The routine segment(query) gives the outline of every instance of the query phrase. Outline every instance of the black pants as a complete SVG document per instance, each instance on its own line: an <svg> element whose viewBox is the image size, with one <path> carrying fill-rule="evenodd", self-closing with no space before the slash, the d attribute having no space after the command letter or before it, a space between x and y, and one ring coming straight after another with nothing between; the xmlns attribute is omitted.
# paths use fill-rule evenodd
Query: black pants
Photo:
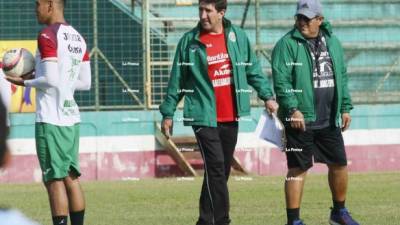
<svg viewBox="0 0 400 225"><path fill-rule="evenodd" d="M200 213L197 225L226 225L230 223L229 212L229 194L227 184L230 173L234 150L237 142L238 128L238 122L231 122L227 123L218 123L217 127L192 126L204 161L204 178L201 192L199 209Z"/></svg>

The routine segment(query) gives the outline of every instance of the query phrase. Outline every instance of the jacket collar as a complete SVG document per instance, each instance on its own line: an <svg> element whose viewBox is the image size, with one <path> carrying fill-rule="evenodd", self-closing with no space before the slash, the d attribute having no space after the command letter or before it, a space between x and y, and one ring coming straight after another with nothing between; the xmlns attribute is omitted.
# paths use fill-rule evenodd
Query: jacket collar
<svg viewBox="0 0 400 225"><path fill-rule="evenodd" d="M325 21L321 24L320 29L323 33L328 39L332 34L332 27L329 21ZM302 35L300 31L294 26L294 27L291 33L292 37L303 41L307 41L306 40Z"/></svg>

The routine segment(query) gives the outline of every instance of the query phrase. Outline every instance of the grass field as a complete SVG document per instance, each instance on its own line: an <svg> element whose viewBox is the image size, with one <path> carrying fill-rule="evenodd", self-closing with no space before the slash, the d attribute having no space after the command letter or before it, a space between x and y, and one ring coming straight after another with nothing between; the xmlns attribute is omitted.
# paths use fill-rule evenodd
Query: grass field
<svg viewBox="0 0 400 225"><path fill-rule="evenodd" d="M83 186L86 195L87 205L86 224L91 225L194 225L198 214L198 197L202 179L187 180L176 179L149 179L134 181L97 182L84 182ZM233 177L230 182L232 225L283 225L286 221L282 177ZM363 225L400 225L400 173L372 173L370 174L351 174L347 204L353 215ZM32 218L45 225L51 224L50 216L46 193L42 184L0 184L0 205L16 207ZM312 175L307 178L301 213L303 218L307 225L326 225L331 204L326 175Z"/></svg>

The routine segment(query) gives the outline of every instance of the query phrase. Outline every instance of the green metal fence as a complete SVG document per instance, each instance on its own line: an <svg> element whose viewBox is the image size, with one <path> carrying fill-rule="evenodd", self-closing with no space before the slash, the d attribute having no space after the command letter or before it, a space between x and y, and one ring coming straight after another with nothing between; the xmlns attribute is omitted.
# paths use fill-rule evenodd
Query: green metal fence
<svg viewBox="0 0 400 225"><path fill-rule="evenodd" d="M77 92L76 97L78 103L82 109L93 110L122 109L145 109L144 79L143 44L143 28L142 19L131 12L123 2L106 0L68 0L65 12L66 20L78 30L85 38L90 50L93 80L91 92ZM35 40L42 26L37 24L35 14L35 1L29 0L19 0L17 1L0 1L0 40Z"/></svg>
<svg viewBox="0 0 400 225"><path fill-rule="evenodd" d="M354 102L371 104L380 103L400 103L400 25L399 20L400 0L322 0L325 18L333 24L334 31L344 45L348 67L349 79L349 86ZM232 20L234 24L243 26L260 58L266 75L271 77L270 60L273 47L278 40L293 27L296 4L297 0L229 0L226 17ZM149 18L149 26L160 31L168 43L168 54L161 57L151 59L152 87L161 88L162 92L152 93L151 105L155 107L162 102L162 97L165 92L172 60L177 42L184 32L195 26L198 20L197 0L181 1L185 3L180 5L177 0L150 0L150 10L156 12L158 16ZM255 105L260 104L254 94L252 101Z"/></svg>
<svg viewBox="0 0 400 225"><path fill-rule="evenodd" d="M77 103L84 109L93 110L144 109L158 108L164 97L175 49L180 37L197 24L198 18L197 0L67 0L66 17L69 23L78 29L85 37L91 52L92 71L93 77L92 90L88 92L77 92ZM343 43L345 49L349 74L349 87L355 103L400 103L400 22L400 0L323 0L325 18L332 22L335 33ZM242 25L259 56L266 74L269 78L271 74L269 61L272 49L277 40L292 28L294 22L293 18L296 0L229 0L226 17L232 20L234 24ZM0 1L0 40L35 40L42 26L37 24L35 16L35 2L31 0L19 0L17 1ZM253 105L260 104L255 96L252 100Z"/></svg>

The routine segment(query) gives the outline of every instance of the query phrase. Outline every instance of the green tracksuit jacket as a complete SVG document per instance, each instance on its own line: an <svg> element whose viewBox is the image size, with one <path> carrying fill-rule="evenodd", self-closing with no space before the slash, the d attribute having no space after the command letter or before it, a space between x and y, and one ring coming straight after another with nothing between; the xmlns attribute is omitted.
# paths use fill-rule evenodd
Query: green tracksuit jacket
<svg viewBox="0 0 400 225"><path fill-rule="evenodd" d="M160 111L164 118L173 118L178 102L185 96L184 103L184 125L189 126L193 125L215 127L217 126L216 111L216 106L214 89L208 74L208 68L206 46L200 41L199 37L201 29L199 25L183 35L177 47L168 85L168 89L163 103L159 107ZM272 98L273 94L269 83L261 68L256 56L252 50L247 36L243 30L236 26L232 25L229 20L224 19L223 23L226 40L227 50L232 64L237 116L242 117L250 114L250 101L251 91L248 86L250 84L257 92L260 99L265 100Z"/></svg>
<svg viewBox="0 0 400 225"><path fill-rule="evenodd" d="M291 109L296 108L302 112L304 116L305 122L316 121L316 112L314 99L313 76L313 67L311 54L307 42L298 29L294 28L278 41L273 51L272 58L272 72L274 83L274 88L276 95L277 101L280 106L278 114L282 121L287 121L290 117L289 113ZM331 26L329 22L323 22L320 28L325 36L327 46L331 59L332 59L336 90L335 91L334 105L336 126L340 126L340 114L349 112L353 108L348 88L348 79L342 46L336 36L333 35Z"/></svg>

